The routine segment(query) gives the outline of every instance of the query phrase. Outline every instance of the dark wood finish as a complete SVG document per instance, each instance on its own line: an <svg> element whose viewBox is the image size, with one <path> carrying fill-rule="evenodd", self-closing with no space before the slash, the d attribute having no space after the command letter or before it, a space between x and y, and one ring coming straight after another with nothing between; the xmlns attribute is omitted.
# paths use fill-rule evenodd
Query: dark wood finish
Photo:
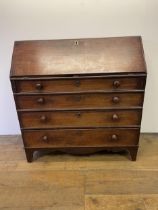
<svg viewBox="0 0 158 210"><path fill-rule="evenodd" d="M120 152L124 151L128 152L129 155L131 160L134 161L136 161L137 154L138 150L138 146L121 146L113 147L105 146L103 147L67 147L61 148L63 147L38 148L25 148L26 157L28 162L32 162L33 160L33 155L36 151L40 152L40 156L50 153L55 152L62 152L74 155L90 155L99 152L103 151L107 152L111 152L115 153L116 152Z"/></svg>
<svg viewBox="0 0 158 210"><path fill-rule="evenodd" d="M124 126L124 127L128 126L130 127L135 126L139 126L141 121L141 110L122 110L94 111L83 111L79 110L81 111L53 111L55 112L50 111L40 112L42 111L34 112L21 112L19 113L21 125L22 128L32 128L30 129L36 128L40 128L71 127L81 127L112 126L116 127L119 126Z"/></svg>
<svg viewBox="0 0 158 210"><path fill-rule="evenodd" d="M128 147L127 151L129 152L130 156L132 161L136 161L137 154L138 150L138 146L134 146L132 147Z"/></svg>
<svg viewBox="0 0 158 210"><path fill-rule="evenodd" d="M25 148L25 150L26 158L28 162L32 162L33 159L34 149L30 149L29 147L29 149Z"/></svg>
<svg viewBox="0 0 158 210"><path fill-rule="evenodd" d="M118 146L129 146L136 145L138 144L139 130L140 129L117 129L119 128L112 129L108 128L100 129L95 128L97 129L75 129L45 130L33 131L31 130L23 131L23 136L25 143L26 147L40 148L51 147L96 147L113 146L117 147ZM113 139L113 135L117 135L117 138Z"/></svg>
<svg viewBox="0 0 158 210"><path fill-rule="evenodd" d="M14 48L12 65L11 70L11 75L14 76L51 75L75 74L94 73L101 73L140 72L146 72L146 67L143 54L143 50L141 41L141 37L119 37L117 38L106 38L86 39L55 40L41 41L21 41L15 42ZM76 46L76 40L79 42Z"/></svg>
<svg viewBox="0 0 158 210"><path fill-rule="evenodd" d="M146 66L143 51L142 42L140 37L121 37L117 38L85 39L61 40L37 41L21 41L15 42L10 75L14 97L19 119L27 161L32 162L34 151L62 151L74 154L88 154L94 152L105 150L110 150L115 151L126 150L130 155L132 160L136 160L138 147L143 104L146 79Z"/></svg>
<svg viewBox="0 0 158 210"><path fill-rule="evenodd" d="M112 91L121 90L143 90L145 85L145 78L146 77L143 76L139 77L123 77L105 78L101 77L87 78L73 77L65 79L55 79L49 80L51 79L39 80L30 80L16 81L16 91L19 92L35 93L35 92L39 93L46 92L63 92L66 90L67 92L86 91L90 91L101 90L103 91L108 90Z"/></svg>
<svg viewBox="0 0 158 210"><path fill-rule="evenodd" d="M140 92L136 92L120 93L114 92L116 93L85 93L63 94L53 94L47 95L49 94L27 95L16 95L17 108L20 109L70 109L89 108L107 108L111 107L115 108L124 107L138 107L143 105L143 101L144 93Z"/></svg>

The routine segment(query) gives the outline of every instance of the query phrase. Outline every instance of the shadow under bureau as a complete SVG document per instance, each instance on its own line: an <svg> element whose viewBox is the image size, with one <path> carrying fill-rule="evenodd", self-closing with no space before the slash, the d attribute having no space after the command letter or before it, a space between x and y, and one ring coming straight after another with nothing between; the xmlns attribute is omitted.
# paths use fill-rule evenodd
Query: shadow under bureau
<svg viewBox="0 0 158 210"><path fill-rule="evenodd" d="M101 38L79 39L57 40L29 41L15 41L12 59L10 78L23 139L26 155L28 162L32 162L34 151L44 150L49 152L57 150L77 154L87 154L103 150L112 150L116 151L123 150L128 150L132 160L136 160L137 153L139 142L140 129L146 79L146 68L141 37L119 37L115 38Z"/></svg>

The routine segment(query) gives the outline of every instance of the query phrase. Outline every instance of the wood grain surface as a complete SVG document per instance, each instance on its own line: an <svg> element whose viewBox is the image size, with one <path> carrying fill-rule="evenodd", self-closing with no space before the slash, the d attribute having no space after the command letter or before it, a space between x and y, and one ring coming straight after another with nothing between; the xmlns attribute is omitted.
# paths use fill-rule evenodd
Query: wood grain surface
<svg viewBox="0 0 158 210"><path fill-rule="evenodd" d="M90 73L108 73L141 72L146 72L146 67L144 59L141 37L134 36L132 37L124 37L83 39L56 40L34 41L19 41L15 42L12 64L11 69L11 76L49 75L75 74Z"/></svg>
<svg viewBox="0 0 158 210"><path fill-rule="evenodd" d="M110 126L117 127L133 127L140 126L142 112L141 108L137 110L103 110L105 111L101 110L94 111L96 110L65 111L35 111L37 112L25 111L19 112L19 117L21 125L21 128L29 129L36 128L57 128L84 127L106 127Z"/></svg>
<svg viewBox="0 0 158 210"><path fill-rule="evenodd" d="M146 81L145 75L143 76L139 76L135 77L130 75L125 77L117 76L106 77L106 75L101 75L99 76L89 76L89 78L81 76L75 76L71 77L63 78L58 79L54 77L47 79L45 77L40 79L34 78L34 80L29 80L30 78L18 80L15 80L15 92L31 93L58 92L65 92L65 90L68 92L78 92L95 91L99 90L100 91L105 91L130 90L144 90L145 84L145 79ZM37 87L40 85L40 88Z"/></svg>
<svg viewBox="0 0 158 210"><path fill-rule="evenodd" d="M39 109L37 110L44 109L68 109L95 108L93 109L100 108L124 108L141 107L143 106L144 94L143 92L128 92L122 93L118 92L110 93L105 93L99 92L101 93L75 93L71 94L67 93L63 94L38 94L26 95L17 95L15 96L17 107L17 109ZM114 99L116 98L118 99L115 103Z"/></svg>
<svg viewBox="0 0 158 210"><path fill-rule="evenodd" d="M0 209L3 210L84 210L158 210L158 134L141 134L140 142L140 146L136 163L129 161L127 156L122 153L119 154L111 153L104 154L100 153L90 156L75 156L59 153L44 154L35 154L38 158L37 160L30 164L26 162L25 155L23 151L23 146L21 136L0 136L0 150L4 152L0 152Z"/></svg>
<svg viewBox="0 0 158 210"><path fill-rule="evenodd" d="M139 129L133 129L135 128L130 129L124 128L126 129L113 128L115 129L109 128L97 128L95 129L63 129L57 130L59 129L51 130L27 130L23 131L23 137L25 145L25 147L40 148L58 148L63 147L61 148L74 147L100 147L113 146L117 147L130 146L134 146L138 144L139 138ZM112 139L113 135L116 136L116 139Z"/></svg>

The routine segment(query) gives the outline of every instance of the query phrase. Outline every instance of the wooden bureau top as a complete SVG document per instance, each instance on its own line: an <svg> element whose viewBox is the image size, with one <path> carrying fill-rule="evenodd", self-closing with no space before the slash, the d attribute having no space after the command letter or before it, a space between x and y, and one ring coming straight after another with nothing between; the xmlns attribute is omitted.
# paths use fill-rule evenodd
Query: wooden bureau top
<svg viewBox="0 0 158 210"><path fill-rule="evenodd" d="M11 69L11 76L38 76L55 75L86 74L109 73L141 73L146 72L146 67L144 58L143 49L141 38L142 37L135 36L131 37L102 38L79 39L51 40L27 41L16 41L14 46Z"/></svg>

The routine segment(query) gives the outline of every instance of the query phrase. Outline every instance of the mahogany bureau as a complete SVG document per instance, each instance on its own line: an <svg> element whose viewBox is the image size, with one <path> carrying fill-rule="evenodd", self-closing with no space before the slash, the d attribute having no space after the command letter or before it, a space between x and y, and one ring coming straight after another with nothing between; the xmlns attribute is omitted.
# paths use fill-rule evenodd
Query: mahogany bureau
<svg viewBox="0 0 158 210"><path fill-rule="evenodd" d="M87 154L103 150L113 150L115 151L124 150L128 151L132 160L136 160L137 153L139 142L140 129L146 79L146 68L141 37L133 37L101 38L80 39L58 40L28 41L15 41L12 59L10 78L24 144L27 160L29 162L33 161L33 152L43 150L48 152L57 150L77 154Z"/></svg>

